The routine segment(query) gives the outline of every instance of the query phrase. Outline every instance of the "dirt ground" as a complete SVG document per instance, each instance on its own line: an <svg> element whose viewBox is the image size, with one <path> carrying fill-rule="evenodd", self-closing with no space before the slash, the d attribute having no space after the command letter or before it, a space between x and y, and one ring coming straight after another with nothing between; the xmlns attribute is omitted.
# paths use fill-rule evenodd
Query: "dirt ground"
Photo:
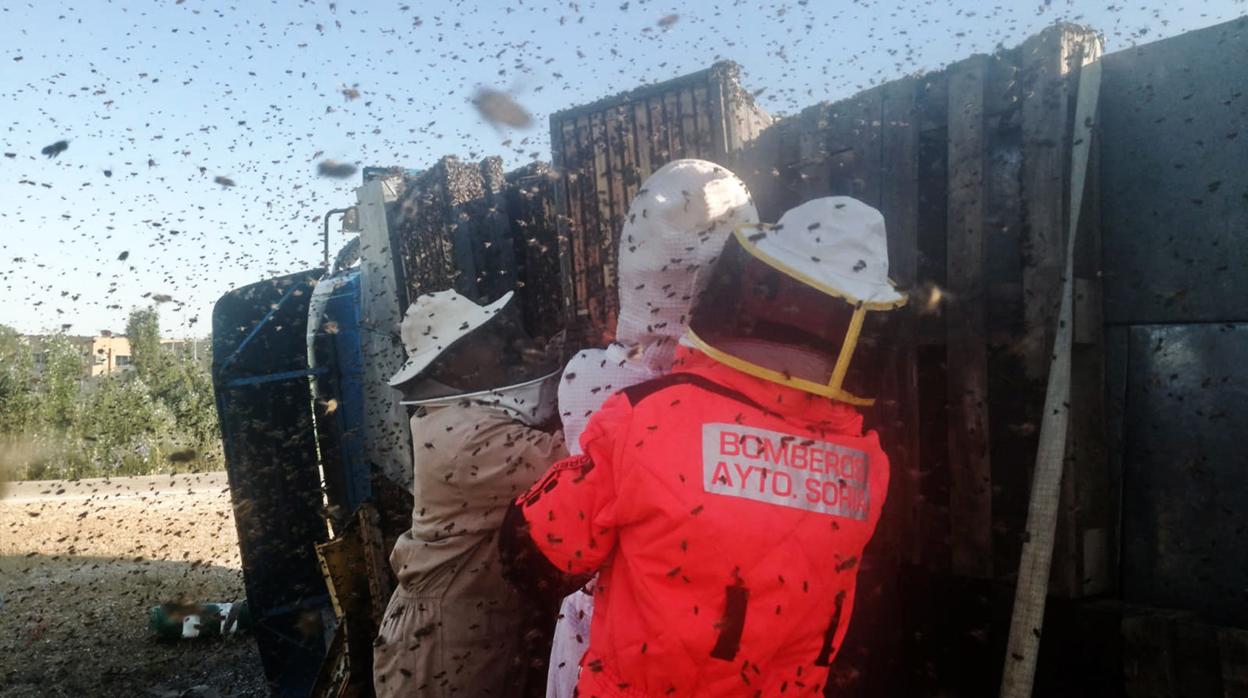
<svg viewBox="0 0 1248 698"><path fill-rule="evenodd" d="M169 600L234 601L244 597L236 532L224 473L66 482L8 483L0 501L0 696L153 696L157 698L267 695L258 654L250 636L160 642L148 629L149 608Z"/></svg>

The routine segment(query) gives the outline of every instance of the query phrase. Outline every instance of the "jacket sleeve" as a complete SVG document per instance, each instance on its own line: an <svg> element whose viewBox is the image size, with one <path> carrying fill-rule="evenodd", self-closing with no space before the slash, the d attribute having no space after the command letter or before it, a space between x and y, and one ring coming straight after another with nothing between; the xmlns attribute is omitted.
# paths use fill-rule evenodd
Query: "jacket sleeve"
<svg viewBox="0 0 1248 698"><path fill-rule="evenodd" d="M579 575L597 570L610 557L616 542L617 528L623 523L618 495L622 448L626 440L633 410L626 396L618 394L609 399L591 419L581 439L584 454L566 459L556 464L515 503L523 517L531 542L555 568L566 574Z"/></svg>
<svg viewBox="0 0 1248 698"><path fill-rule="evenodd" d="M503 417L465 444L465 452L458 454L461 470L456 479L465 490L465 499L497 506L505 506L538 478L552 464L568 456L561 432L549 433Z"/></svg>

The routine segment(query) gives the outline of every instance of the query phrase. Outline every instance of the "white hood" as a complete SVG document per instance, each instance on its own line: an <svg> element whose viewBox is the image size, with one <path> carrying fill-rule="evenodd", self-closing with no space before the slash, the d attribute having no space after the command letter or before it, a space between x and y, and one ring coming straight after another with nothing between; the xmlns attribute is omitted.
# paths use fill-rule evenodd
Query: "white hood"
<svg viewBox="0 0 1248 698"><path fill-rule="evenodd" d="M688 322L690 308L729 235L736 226L758 224L758 214L746 185L728 169L704 160L684 159L670 162L646 179L631 205L620 237L618 285L620 306L615 341L630 349L630 356L664 372L670 367L676 343Z"/></svg>
<svg viewBox="0 0 1248 698"><path fill-rule="evenodd" d="M565 368L558 392L560 414L569 453L581 453L579 440L589 418L612 393L670 372L676 346L685 329L691 308L732 230L739 225L757 225L758 215L746 185L729 170L704 160L684 159L670 162L648 178L632 203L621 236L619 255L619 312L615 343L604 349L590 349L576 354Z"/></svg>

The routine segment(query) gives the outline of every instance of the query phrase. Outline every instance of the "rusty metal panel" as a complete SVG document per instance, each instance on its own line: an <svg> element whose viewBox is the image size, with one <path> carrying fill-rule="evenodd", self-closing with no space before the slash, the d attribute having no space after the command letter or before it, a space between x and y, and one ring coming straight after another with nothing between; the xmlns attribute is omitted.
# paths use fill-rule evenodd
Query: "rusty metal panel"
<svg viewBox="0 0 1248 698"><path fill-rule="evenodd" d="M618 304L616 284L618 239L630 202L643 180L672 159L698 157L730 166L738 146L748 142L771 120L739 85L737 65L721 62L707 70L612 97L551 115L553 161L557 175L559 235L562 253L564 302L571 346L603 344L613 334Z"/></svg>
<svg viewBox="0 0 1248 698"><path fill-rule="evenodd" d="M1134 327L1129 330L1123 451L1123 594L1127 601L1194 611L1217 623L1243 627L1248 624L1248 517L1248 457L1239 441L1248 430L1248 324L1202 324Z"/></svg>

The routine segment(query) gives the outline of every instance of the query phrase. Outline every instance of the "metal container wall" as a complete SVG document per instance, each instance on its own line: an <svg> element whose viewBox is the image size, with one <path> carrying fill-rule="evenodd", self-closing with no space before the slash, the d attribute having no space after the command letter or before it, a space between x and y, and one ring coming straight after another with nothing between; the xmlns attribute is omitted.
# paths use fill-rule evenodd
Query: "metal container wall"
<svg viewBox="0 0 1248 698"><path fill-rule="evenodd" d="M1248 628L1248 543L1245 478L1248 460L1239 441L1248 423L1248 215L1248 17L1106 56L1101 125L1102 153L1101 183L1104 241L1104 315L1111 339L1106 356L1111 372L1113 457L1111 461L1121 513L1121 592L1126 601L1194 614L1210 623ZM1158 695L1188 686L1178 681L1174 686L1148 685Z"/></svg>
<svg viewBox="0 0 1248 698"><path fill-rule="evenodd" d="M370 496L370 470L365 458L364 440L364 370L360 326L360 271L353 268L320 281L314 290L309 320L308 345L312 369L325 368L314 379L315 409L317 420L317 437L327 498L337 522L351 515L358 506Z"/></svg>
<svg viewBox="0 0 1248 698"><path fill-rule="evenodd" d="M325 649L323 620L330 605L313 546L328 536L320 511L322 502L313 417L306 342L306 326L312 289L321 272L315 270L269 280L234 290L218 300L213 313L213 381L248 600L256 621L254 632L267 678L276 696L305 696L310 689Z"/></svg>

